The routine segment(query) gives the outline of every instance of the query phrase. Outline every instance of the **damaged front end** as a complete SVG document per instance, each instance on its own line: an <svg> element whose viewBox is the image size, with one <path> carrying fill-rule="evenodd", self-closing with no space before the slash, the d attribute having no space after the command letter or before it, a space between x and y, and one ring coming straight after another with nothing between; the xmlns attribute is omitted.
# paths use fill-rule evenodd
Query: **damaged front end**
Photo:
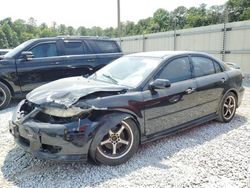
<svg viewBox="0 0 250 188"><path fill-rule="evenodd" d="M45 159L65 161L74 161L78 160L87 161L88 150L91 142L92 136L91 132L100 124L96 121L92 114L96 114L100 109L96 109L86 104L85 107L81 102L81 107L72 106L68 108L62 106L54 103L47 103L39 105L32 103L27 100L23 100L17 107L17 108L10 123L10 131L15 138L16 142L26 150L34 155L35 157Z"/></svg>
<svg viewBox="0 0 250 188"><path fill-rule="evenodd" d="M112 112L108 110L107 104L103 105L102 99L112 95L117 95L126 92L126 88L117 85L113 85L93 80L85 79L81 77L74 77L72 78L62 79L42 86L34 90L27 95L25 100L21 101L18 105L12 119L10 122L10 131L14 136L17 143L35 156L39 158L64 161L87 160L88 150L95 131L103 122L100 118ZM96 102L100 105L92 105Z"/></svg>

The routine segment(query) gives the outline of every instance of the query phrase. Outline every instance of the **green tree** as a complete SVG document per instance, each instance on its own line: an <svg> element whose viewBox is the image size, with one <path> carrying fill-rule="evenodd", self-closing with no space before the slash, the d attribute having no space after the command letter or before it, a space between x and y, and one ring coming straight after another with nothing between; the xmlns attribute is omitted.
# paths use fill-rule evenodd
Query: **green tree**
<svg viewBox="0 0 250 188"><path fill-rule="evenodd" d="M117 29L113 28L114 27L110 27L105 29L104 28L104 32L103 30L105 36L112 37L116 37L117 35Z"/></svg>
<svg viewBox="0 0 250 188"><path fill-rule="evenodd" d="M247 19L249 19L248 15L247 17L249 10L248 10L250 7L250 1L248 0L230 0L226 3L227 5L227 6L229 14L229 21L239 21Z"/></svg>
<svg viewBox="0 0 250 188"><path fill-rule="evenodd" d="M26 41L31 39L36 38L32 33L24 32L23 32L20 37L20 41Z"/></svg>
<svg viewBox="0 0 250 188"><path fill-rule="evenodd" d="M57 33L53 31L55 30L52 28L45 28L41 30L39 36L40 37L53 37L57 36Z"/></svg>
<svg viewBox="0 0 250 188"><path fill-rule="evenodd" d="M154 13L153 18L154 32L161 32L166 31L170 29L170 14L167 10L160 8L162 9L159 9Z"/></svg>
<svg viewBox="0 0 250 188"><path fill-rule="evenodd" d="M180 6L176 8L176 10L175 8L173 12L171 12L171 22L173 26L174 22L174 20L176 17L178 21L177 28L180 29L184 28L186 24L187 20L187 17L186 19L188 9L187 8L183 6Z"/></svg>
<svg viewBox="0 0 250 188"><path fill-rule="evenodd" d="M150 17L146 19L143 19L139 20L137 24L135 25L134 30L134 34L138 35L141 34L147 34L153 32L153 28L152 30L154 23L153 19L154 18Z"/></svg>
<svg viewBox="0 0 250 188"><path fill-rule="evenodd" d="M26 29L27 27L26 32L27 32L31 34L36 37L37 37L39 32L38 33L38 28L36 22L36 21L32 16L30 19L29 17L27 24L26 25Z"/></svg>
<svg viewBox="0 0 250 188"><path fill-rule="evenodd" d="M1 29L0 27L0 48L5 49L5 48L9 48L8 40L6 38L5 34Z"/></svg>
<svg viewBox="0 0 250 188"><path fill-rule="evenodd" d="M128 21L127 20L124 24L123 22L121 28L122 26L122 36L134 35L135 33L134 28L135 30L135 26L134 22Z"/></svg>
<svg viewBox="0 0 250 188"><path fill-rule="evenodd" d="M60 24L57 28L57 33L60 35L67 35L67 29L66 25L62 24Z"/></svg>
<svg viewBox="0 0 250 188"><path fill-rule="evenodd" d="M244 10L240 17L241 20L246 20L250 19L250 7L248 7L248 8Z"/></svg>
<svg viewBox="0 0 250 188"><path fill-rule="evenodd" d="M18 40L16 32L11 28L8 22L4 22L1 28L2 28L2 30L5 35L6 39L7 39L9 48L12 48L17 46L18 44Z"/></svg>
<svg viewBox="0 0 250 188"><path fill-rule="evenodd" d="M13 23L13 30L16 32L18 40L18 43L21 43L25 41L21 40L21 37L22 33L26 32L26 30L27 30L25 21L21 19L17 19L19 20L15 20Z"/></svg>
<svg viewBox="0 0 250 188"><path fill-rule="evenodd" d="M72 26L68 26L67 29L67 34L71 36L75 35L75 31L73 27Z"/></svg>
<svg viewBox="0 0 250 188"><path fill-rule="evenodd" d="M77 30L76 32L78 34L76 35L85 36L87 35L87 31L85 27L84 26L80 26Z"/></svg>
<svg viewBox="0 0 250 188"><path fill-rule="evenodd" d="M213 5L215 6L211 6L207 11L207 20L209 25L211 24L215 24L222 23L224 20L224 6L222 5Z"/></svg>
<svg viewBox="0 0 250 188"><path fill-rule="evenodd" d="M190 7L192 8L188 9L187 14L187 23L185 27L197 27L204 26L208 25L207 14L206 8L206 4L201 4L198 8L194 7Z"/></svg>
<svg viewBox="0 0 250 188"><path fill-rule="evenodd" d="M184 6L180 6L170 12L162 8L155 11L152 17L145 18L140 20L136 23L128 21L122 23L122 36L145 34L173 30L174 19L178 19L176 27L178 29L194 27L206 26L206 25L222 23L224 20L224 15L225 7L227 7L229 15L229 21L238 21L250 19L250 0L229 0L223 5L215 5L207 8L206 4L202 4L198 7L192 7L188 9ZM118 32L116 28L111 27L104 29L97 27L87 28L83 26L79 27L76 29L71 26L67 26L63 24L58 25L54 21L51 27L44 23L38 25L35 19L31 17L26 21L19 19L13 22L11 18L6 18L0 21L0 48L12 48L25 41L33 38L44 37L48 37L62 35L104 36L117 37Z"/></svg>
<svg viewBox="0 0 250 188"><path fill-rule="evenodd" d="M95 27L92 27L90 32L89 35L92 36L103 36L103 32L102 28L94 26Z"/></svg>

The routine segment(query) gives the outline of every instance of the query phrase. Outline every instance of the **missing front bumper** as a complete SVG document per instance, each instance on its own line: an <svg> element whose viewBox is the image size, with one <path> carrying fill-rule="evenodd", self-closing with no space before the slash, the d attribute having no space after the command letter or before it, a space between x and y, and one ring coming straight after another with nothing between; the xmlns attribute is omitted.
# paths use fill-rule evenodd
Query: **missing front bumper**
<svg viewBox="0 0 250 188"><path fill-rule="evenodd" d="M64 133L64 129L65 125L58 125L57 129L54 125L50 125L36 122L29 120L23 124L17 124L11 121L9 123L9 127L10 133L14 136L16 143L20 146L26 151L30 153L36 157L40 159L54 160L59 161L81 161L86 162L87 160L88 153L90 142L90 140L83 139L87 142L83 142L80 146L78 143L78 145L71 141L66 140ZM79 139L79 133L76 138ZM81 136L85 137L84 133Z"/></svg>

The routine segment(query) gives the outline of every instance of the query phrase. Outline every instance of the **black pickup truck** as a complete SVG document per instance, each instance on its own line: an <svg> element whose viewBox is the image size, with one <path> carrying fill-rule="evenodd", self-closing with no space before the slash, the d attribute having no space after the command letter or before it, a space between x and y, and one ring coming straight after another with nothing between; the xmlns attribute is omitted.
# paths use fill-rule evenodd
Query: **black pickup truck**
<svg viewBox="0 0 250 188"><path fill-rule="evenodd" d="M6 108L12 98L20 98L24 97L26 93L43 84L51 81L66 77L85 75L90 75L107 64L123 55L121 49L116 41L108 39L96 37L61 37L34 39L27 41L23 43L6 54L0 57L0 109Z"/></svg>

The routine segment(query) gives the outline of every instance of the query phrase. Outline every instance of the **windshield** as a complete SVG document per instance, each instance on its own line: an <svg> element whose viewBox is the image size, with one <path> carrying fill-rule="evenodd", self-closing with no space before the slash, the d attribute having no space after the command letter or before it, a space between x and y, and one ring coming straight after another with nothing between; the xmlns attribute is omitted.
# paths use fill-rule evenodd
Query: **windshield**
<svg viewBox="0 0 250 188"><path fill-rule="evenodd" d="M6 58L11 58L15 57L15 55L21 51L27 46L35 40L29 40L21 44L12 50L11 50L6 54L3 56Z"/></svg>
<svg viewBox="0 0 250 188"><path fill-rule="evenodd" d="M98 71L89 77L90 79L94 79L102 81L130 87L135 88L158 66L161 62L161 59L157 58L145 57L133 57L125 56L114 61Z"/></svg>

